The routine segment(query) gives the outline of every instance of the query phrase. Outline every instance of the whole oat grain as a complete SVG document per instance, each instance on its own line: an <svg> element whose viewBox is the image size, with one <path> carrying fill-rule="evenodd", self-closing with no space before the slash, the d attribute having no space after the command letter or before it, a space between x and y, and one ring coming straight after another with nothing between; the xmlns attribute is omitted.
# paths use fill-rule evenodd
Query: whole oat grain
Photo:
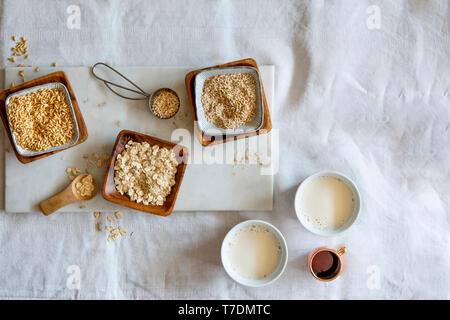
<svg viewBox="0 0 450 320"><path fill-rule="evenodd" d="M58 88L53 89L41 89L24 95L11 98L7 108L7 112L10 125L18 145L24 149L35 151L42 151L57 146L65 144L72 140L75 130L69 105L66 99L64 92Z"/></svg>
<svg viewBox="0 0 450 320"><path fill-rule="evenodd" d="M28 49L27 44L28 40L24 39L24 37L21 37L21 41L17 42L14 48L13 46L10 50L14 53L11 55L16 56L20 56L24 55L28 53ZM15 42L17 40L15 36L13 36L12 39Z"/></svg>
<svg viewBox="0 0 450 320"><path fill-rule="evenodd" d="M255 118L256 102L256 85L254 80L251 75L242 73L236 74L227 74L215 76L210 78L205 81L201 99L207 121L221 128L230 129L242 126L251 121Z"/></svg>

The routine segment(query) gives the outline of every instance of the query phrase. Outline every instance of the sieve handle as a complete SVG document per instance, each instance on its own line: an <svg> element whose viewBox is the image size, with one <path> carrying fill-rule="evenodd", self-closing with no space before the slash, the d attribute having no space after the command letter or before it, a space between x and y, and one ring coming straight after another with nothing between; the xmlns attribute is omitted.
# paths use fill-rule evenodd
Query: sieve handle
<svg viewBox="0 0 450 320"><path fill-rule="evenodd" d="M150 95L143 90L133 82L118 71L112 67L102 62L98 62L92 66L92 72L93 76L104 83L107 88L117 95L123 98L131 100L140 100L147 99ZM139 90L139 91L129 88L102 78L95 73L95 68L100 65L105 66L114 72L127 81L132 85ZM145 97L139 98L128 97L119 93L110 86L112 86L116 87L141 95Z"/></svg>

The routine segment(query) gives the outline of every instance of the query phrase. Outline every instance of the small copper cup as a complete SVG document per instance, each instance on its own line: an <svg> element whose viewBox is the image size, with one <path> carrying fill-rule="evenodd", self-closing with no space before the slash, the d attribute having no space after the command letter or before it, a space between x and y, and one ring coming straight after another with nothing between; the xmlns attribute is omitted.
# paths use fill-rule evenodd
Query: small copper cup
<svg viewBox="0 0 450 320"><path fill-rule="evenodd" d="M333 280L337 278L341 273L343 264L341 256L346 252L346 248L343 247L336 251L336 250L326 247L320 247L311 252L308 257L308 268L312 275L317 279L321 281L328 282Z"/></svg>

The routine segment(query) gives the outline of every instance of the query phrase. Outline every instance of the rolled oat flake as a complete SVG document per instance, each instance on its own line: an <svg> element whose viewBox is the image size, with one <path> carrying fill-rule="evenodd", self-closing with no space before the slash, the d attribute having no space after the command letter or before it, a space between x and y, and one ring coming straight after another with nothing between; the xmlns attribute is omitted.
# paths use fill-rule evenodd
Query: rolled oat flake
<svg viewBox="0 0 450 320"><path fill-rule="evenodd" d="M123 98L131 100L141 100L148 99L150 111L157 117L161 119L169 119L174 117L178 111L180 106L180 100L178 94L173 90L169 88L162 88L158 89L152 93L148 93L143 90L133 82L118 71L110 66L102 62L99 62L93 65L92 70L94 77L103 82L107 88L111 90L115 94ZM123 86L117 83L112 82L95 74L95 69L99 66L106 67L127 81L137 89L137 90ZM118 92L111 87L114 87L132 92L143 97L132 97L126 96ZM107 69L102 68L104 73Z"/></svg>

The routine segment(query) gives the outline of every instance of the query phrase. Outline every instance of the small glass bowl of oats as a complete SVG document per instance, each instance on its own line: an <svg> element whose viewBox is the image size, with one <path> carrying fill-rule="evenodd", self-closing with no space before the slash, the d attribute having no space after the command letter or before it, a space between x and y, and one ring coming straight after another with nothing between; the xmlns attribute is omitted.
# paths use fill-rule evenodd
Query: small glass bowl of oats
<svg viewBox="0 0 450 320"><path fill-rule="evenodd" d="M263 101L262 86L259 73L256 68L249 66L236 66L234 67L223 67L207 69L200 72L196 75L194 80L196 113L198 120L199 129L206 134L211 136L248 134L259 130L262 126L264 122L264 106Z"/></svg>
<svg viewBox="0 0 450 320"><path fill-rule="evenodd" d="M78 142L80 134L76 117L69 93L65 85L59 82L53 82L18 91L8 96L5 102L8 125L16 150L21 156L30 157L68 148L74 145Z"/></svg>

